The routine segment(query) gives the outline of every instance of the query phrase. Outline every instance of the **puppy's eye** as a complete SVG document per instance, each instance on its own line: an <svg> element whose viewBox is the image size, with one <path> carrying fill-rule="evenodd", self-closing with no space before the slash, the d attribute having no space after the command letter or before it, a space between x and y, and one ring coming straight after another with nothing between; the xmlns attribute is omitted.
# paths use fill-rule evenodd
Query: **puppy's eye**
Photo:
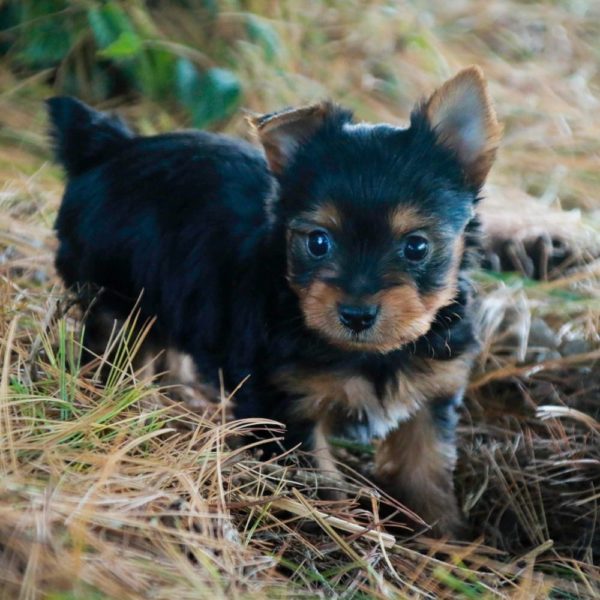
<svg viewBox="0 0 600 600"><path fill-rule="evenodd" d="M316 230L309 233L307 237L307 242L306 242L308 251L314 258L322 258L326 256L330 253L332 245L331 239L327 233L321 230Z"/></svg>
<svg viewBox="0 0 600 600"><path fill-rule="evenodd" d="M405 258L413 262L418 262L423 260L427 255L429 251L429 243L427 239L420 235L411 235L406 238L403 249L403 254Z"/></svg>

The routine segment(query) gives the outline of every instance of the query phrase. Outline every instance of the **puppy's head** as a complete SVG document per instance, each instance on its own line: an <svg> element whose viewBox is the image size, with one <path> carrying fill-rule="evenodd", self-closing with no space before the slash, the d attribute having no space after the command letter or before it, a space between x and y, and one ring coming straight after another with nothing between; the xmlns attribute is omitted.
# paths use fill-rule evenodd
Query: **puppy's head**
<svg viewBox="0 0 600 600"><path fill-rule="evenodd" d="M280 184L280 197L274 209L278 220L286 227L289 284L299 297L306 325L334 344L352 350L389 352L417 339L428 331L437 312L455 299L466 225L473 217L474 204L494 158L501 134L481 71L474 66L459 73L413 111L409 128L402 129L386 125L354 123L349 112L329 103L267 115L253 121L271 167Z"/></svg>

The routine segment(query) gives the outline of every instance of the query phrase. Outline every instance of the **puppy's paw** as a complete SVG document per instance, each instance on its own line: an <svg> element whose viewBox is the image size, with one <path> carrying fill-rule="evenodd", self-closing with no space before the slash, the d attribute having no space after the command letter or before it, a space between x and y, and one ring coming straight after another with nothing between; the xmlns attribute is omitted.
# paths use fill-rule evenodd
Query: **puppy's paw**
<svg viewBox="0 0 600 600"><path fill-rule="evenodd" d="M160 383L170 398L183 404L192 411L200 413L210 413L214 412L222 407L220 392L213 386L202 381L198 374L191 357L168 347L163 358L165 371ZM226 407L228 420L232 418L232 406L230 402Z"/></svg>
<svg viewBox="0 0 600 600"><path fill-rule="evenodd" d="M456 541L467 540L469 537L469 528L457 509L450 509L439 515L436 521L430 520L431 526L430 533L433 537L440 538L447 538Z"/></svg>
<svg viewBox="0 0 600 600"><path fill-rule="evenodd" d="M219 406L218 397L218 393L210 386L206 386L199 384L191 385L187 383L183 383L168 379L162 382L165 390L170 398L175 401L180 402L194 412L202 412L215 410Z"/></svg>

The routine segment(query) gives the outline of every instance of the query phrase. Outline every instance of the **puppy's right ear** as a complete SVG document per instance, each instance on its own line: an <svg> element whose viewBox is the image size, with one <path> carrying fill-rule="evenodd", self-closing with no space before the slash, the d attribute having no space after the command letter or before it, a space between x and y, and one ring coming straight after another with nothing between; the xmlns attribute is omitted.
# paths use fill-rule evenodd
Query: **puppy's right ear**
<svg viewBox="0 0 600 600"><path fill-rule="evenodd" d="M266 157L272 172L277 175L281 174L299 147L311 137L324 123L328 117L340 109L330 102L323 102L298 109L289 109L261 116L251 116L246 118L254 130L265 151Z"/></svg>
<svg viewBox="0 0 600 600"><path fill-rule="evenodd" d="M502 127L498 122L482 70L475 65L461 71L454 77L442 85L427 101L421 109L431 128L435 133L438 143L453 152L462 168L467 181L478 186L482 185L494 161L502 134Z"/></svg>

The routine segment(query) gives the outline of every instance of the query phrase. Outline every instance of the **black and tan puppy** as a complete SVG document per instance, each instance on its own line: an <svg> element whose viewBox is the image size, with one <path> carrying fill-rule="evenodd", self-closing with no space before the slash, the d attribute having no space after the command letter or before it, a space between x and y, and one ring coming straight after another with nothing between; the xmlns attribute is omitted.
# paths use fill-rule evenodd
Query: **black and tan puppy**
<svg viewBox="0 0 600 600"><path fill-rule="evenodd" d="M72 99L58 97L49 101L56 151L70 178L56 224L60 244L56 264L67 285L105 289L91 310L94 315L126 316L143 289L141 308L145 316L157 316L156 334L164 345L190 354L203 381L217 383L220 368L229 389L249 377L236 396L237 417L271 417L287 424L287 443L312 450L321 469L334 469L327 442L330 435L381 439L375 463L380 484L442 532L451 534L460 521L453 490L455 408L461 401L476 343L470 320L468 269L477 250L476 206L482 185L494 159L501 132L480 70L474 66L459 73L413 111L408 129L354 122L351 113L330 103L276 113L253 121L266 155L243 141L202 132L186 132L150 137L137 137L120 121L94 111Z"/></svg>

